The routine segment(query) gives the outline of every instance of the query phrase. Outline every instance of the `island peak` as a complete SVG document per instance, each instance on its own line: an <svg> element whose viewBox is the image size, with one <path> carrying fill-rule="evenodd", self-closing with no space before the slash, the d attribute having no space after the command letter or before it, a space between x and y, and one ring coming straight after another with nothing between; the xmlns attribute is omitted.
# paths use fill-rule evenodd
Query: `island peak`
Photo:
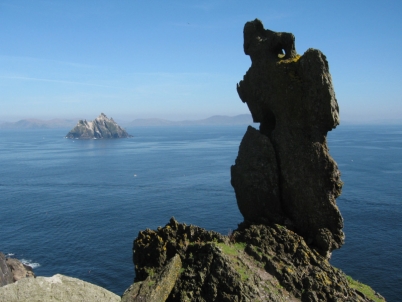
<svg viewBox="0 0 402 302"><path fill-rule="evenodd" d="M79 120L77 124L66 136L66 138L75 139L105 139L124 138L133 137L130 135L111 118L109 119L103 112L94 120L89 122L85 119L83 120Z"/></svg>

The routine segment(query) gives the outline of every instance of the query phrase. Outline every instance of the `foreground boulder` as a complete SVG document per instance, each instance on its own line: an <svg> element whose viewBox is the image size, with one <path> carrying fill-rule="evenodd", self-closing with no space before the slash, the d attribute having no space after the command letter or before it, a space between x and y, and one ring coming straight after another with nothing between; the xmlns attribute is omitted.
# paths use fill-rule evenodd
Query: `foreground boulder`
<svg viewBox="0 0 402 302"><path fill-rule="evenodd" d="M88 302L116 302L121 301L120 297L105 289L81 280L58 274L50 277L24 278L12 284L7 285L0 288L0 302L54 302L58 301L81 302L83 301Z"/></svg>
<svg viewBox="0 0 402 302"><path fill-rule="evenodd" d="M363 294L351 287L347 278L343 272L331 266L326 258L308 246L303 237L280 225L268 226L264 225L242 224L229 237L194 226L178 223L173 217L165 227L154 230L141 231L135 241L133 249L136 275L135 284L142 286L165 269L166 264L175 257L181 257L182 268L175 284L166 301L306 301L372 301Z"/></svg>
<svg viewBox="0 0 402 302"><path fill-rule="evenodd" d="M80 120L77 124L66 136L66 138L75 139L102 139L125 138L132 137L111 118L109 119L105 114L101 113L94 121L87 122L86 120Z"/></svg>
<svg viewBox="0 0 402 302"><path fill-rule="evenodd" d="M259 130L249 127L241 143L237 160L231 171L231 182L234 187L239 208L244 217L245 221L268 224L278 223L294 230L323 255L329 257L331 251L340 247L344 244L343 220L334 200L340 195L342 184L338 167L329 154L326 137L327 132L339 125L339 111L326 58L319 50L309 49L301 56L296 53L294 36L289 33L278 33L264 29L261 21L257 20L247 22L244 28L244 52L250 56L252 63L244 78L236 87L241 100L249 106L254 122L260 123Z"/></svg>

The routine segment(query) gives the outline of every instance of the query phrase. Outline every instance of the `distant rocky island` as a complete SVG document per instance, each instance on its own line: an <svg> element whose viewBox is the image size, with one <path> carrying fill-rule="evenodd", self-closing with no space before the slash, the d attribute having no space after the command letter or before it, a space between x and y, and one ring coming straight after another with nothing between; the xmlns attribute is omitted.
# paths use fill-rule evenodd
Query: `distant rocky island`
<svg viewBox="0 0 402 302"><path fill-rule="evenodd" d="M66 138L73 139L108 139L125 138L132 137L111 118L109 119L103 112L94 120L89 122L85 120L79 120L77 124L66 136Z"/></svg>

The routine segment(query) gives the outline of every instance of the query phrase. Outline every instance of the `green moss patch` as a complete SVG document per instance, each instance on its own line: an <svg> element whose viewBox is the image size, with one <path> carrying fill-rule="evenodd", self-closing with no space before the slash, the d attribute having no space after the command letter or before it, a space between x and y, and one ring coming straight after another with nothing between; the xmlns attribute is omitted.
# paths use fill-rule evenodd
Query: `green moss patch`
<svg viewBox="0 0 402 302"><path fill-rule="evenodd" d="M374 290L369 286L359 282L359 281L354 280L352 277L348 276L346 276L350 287L362 293L370 299L371 299L377 302L383 302L386 300L376 295Z"/></svg>
<svg viewBox="0 0 402 302"><path fill-rule="evenodd" d="M246 243L241 243L228 244L222 243L217 243L217 246L221 249L224 254L232 256L237 256L239 253L239 251L244 251L245 247L246 247Z"/></svg>

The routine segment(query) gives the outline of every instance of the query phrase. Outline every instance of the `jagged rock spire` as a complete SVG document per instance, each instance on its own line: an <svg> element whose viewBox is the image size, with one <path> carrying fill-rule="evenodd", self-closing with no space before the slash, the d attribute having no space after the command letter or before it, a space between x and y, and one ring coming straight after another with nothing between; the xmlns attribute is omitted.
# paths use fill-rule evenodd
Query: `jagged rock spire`
<svg viewBox="0 0 402 302"><path fill-rule="evenodd" d="M264 29L261 22L257 19L251 22L247 22L244 28L244 52L251 57L252 64L243 79L236 87L241 100L247 104L255 121L260 123L260 130L249 127L241 143L237 160L231 171L231 182L235 190L239 208L246 221L281 224L286 225L301 235L322 254L328 256L332 250L340 247L344 243L343 220L335 202L336 197L340 196L342 184L338 167L329 154L326 139L327 132L339 125L339 111L326 58L319 50L309 49L301 56L296 53L294 36L290 33L278 33Z"/></svg>

